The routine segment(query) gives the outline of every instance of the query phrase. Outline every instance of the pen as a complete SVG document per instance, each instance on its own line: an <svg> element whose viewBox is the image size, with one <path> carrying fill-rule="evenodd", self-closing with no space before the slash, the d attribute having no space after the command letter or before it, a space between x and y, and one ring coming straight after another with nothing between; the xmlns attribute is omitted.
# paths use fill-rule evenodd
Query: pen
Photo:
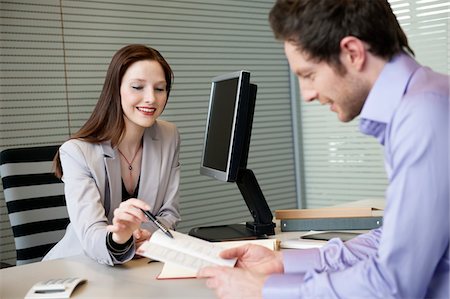
<svg viewBox="0 0 450 299"><path fill-rule="evenodd" d="M155 216L149 211L141 209L148 219L154 223L157 227L165 233L168 237L173 238L173 236L170 232Z"/></svg>

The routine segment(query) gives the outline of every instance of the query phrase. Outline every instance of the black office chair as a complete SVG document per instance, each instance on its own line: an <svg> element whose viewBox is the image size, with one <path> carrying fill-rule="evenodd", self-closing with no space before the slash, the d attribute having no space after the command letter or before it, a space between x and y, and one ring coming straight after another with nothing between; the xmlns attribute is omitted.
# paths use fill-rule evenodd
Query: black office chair
<svg viewBox="0 0 450 299"><path fill-rule="evenodd" d="M6 149L0 153L0 173L2 180L7 210L13 233L17 258L17 265L40 261L45 255L63 236L69 222L62 181L55 177L52 171L52 160L59 147L53 145L35 147Z"/></svg>

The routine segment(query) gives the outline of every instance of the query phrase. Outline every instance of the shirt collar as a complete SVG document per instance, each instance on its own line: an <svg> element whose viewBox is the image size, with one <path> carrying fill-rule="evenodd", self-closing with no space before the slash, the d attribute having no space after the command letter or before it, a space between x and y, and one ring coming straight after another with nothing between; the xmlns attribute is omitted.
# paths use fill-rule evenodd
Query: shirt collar
<svg viewBox="0 0 450 299"><path fill-rule="evenodd" d="M414 59L405 53L402 53L395 56L385 65L370 92L364 104L360 117L360 129L362 133L374 136L382 143L384 142L383 134L385 127L390 121L394 113L396 108L406 91L409 81L413 74L420 66Z"/></svg>
<svg viewBox="0 0 450 299"><path fill-rule="evenodd" d="M406 54L402 53L393 57L384 67L369 94L366 100L360 115L363 118L385 123L389 123L390 120L397 106L405 93L407 86L412 75L420 66L413 58Z"/></svg>

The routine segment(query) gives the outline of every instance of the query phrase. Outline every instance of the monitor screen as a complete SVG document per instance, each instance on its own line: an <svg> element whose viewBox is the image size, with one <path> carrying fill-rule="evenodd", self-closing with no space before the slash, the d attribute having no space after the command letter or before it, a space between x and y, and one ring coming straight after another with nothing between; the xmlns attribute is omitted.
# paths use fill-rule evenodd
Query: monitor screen
<svg viewBox="0 0 450 299"><path fill-rule="evenodd" d="M212 81L207 123L205 132L205 136L202 160L200 170L201 174L207 175L215 178L219 180L232 182L236 180L237 173L244 148L243 143L244 135L248 133L246 119L247 107L249 92L250 80L250 76L249 72L243 71L239 71L215 77Z"/></svg>

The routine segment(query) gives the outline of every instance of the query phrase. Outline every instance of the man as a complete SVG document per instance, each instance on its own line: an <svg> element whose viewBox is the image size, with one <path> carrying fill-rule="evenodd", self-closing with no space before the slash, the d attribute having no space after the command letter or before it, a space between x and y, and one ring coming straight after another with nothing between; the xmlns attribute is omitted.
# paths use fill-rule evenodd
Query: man
<svg viewBox="0 0 450 299"><path fill-rule="evenodd" d="M340 121L347 122L360 115L360 132L373 136L383 145L389 185L386 191L386 203L383 228L374 230L344 243L338 239L331 240L321 249L296 250L275 252L253 245L222 251L223 258L238 257L237 268L210 267L199 271L199 277L207 277L207 286L214 289L219 298L449 298L449 104L449 77L434 72L418 64L410 55L412 51L387 1L381 0L278 0L272 10L269 19L276 37L284 42L285 53L292 71L298 76L302 95L306 101L316 100L325 105L329 105Z"/></svg>

